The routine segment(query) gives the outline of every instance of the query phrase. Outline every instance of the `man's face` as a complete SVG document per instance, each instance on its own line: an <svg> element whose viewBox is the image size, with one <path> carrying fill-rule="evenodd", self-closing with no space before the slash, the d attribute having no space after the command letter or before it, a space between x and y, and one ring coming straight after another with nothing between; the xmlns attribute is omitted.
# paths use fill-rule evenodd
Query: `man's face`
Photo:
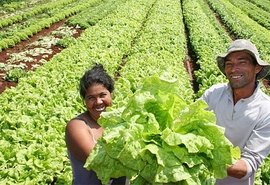
<svg viewBox="0 0 270 185"><path fill-rule="evenodd" d="M226 76L229 81L230 84L233 89L236 89L248 87L252 84L255 84L256 78L256 74L260 71L262 67L256 64L252 61L254 60L250 54L244 51L238 51L231 53L226 57L225 64L225 72Z"/></svg>

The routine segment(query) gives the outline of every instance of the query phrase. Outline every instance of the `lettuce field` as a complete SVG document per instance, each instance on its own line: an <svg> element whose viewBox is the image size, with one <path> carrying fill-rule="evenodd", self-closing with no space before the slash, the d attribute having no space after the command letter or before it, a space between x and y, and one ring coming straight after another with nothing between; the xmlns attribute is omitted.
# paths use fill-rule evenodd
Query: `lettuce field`
<svg viewBox="0 0 270 185"><path fill-rule="evenodd" d="M116 0L0 0L0 7L0 155L0 184L14 185L12 184L71 184L72 174L64 139L64 129L67 122L76 115L84 110L78 91L78 82L83 73L95 63L101 63L115 80L114 107L120 107L125 105L129 98L142 86L145 79L155 75L161 77L168 75L177 81L179 89L179 95L187 104L191 104L198 99L207 88L216 83L226 81L225 77L220 73L215 62L215 57L219 54L225 52L231 41L237 38L250 39L259 49L262 59L270 63L270 0L264 0ZM256 174L256 185L263 185L270 184L270 158L267 158ZM263 90L270 96L270 74L260 81Z"/></svg>

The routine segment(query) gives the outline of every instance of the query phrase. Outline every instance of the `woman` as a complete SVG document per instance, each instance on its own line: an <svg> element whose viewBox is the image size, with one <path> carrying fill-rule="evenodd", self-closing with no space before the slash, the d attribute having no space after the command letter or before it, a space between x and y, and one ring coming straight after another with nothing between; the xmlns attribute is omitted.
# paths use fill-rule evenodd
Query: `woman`
<svg viewBox="0 0 270 185"><path fill-rule="evenodd" d="M97 64L90 70L85 72L80 81L79 91L82 98L86 107L86 111L69 121L66 127L66 142L68 150L68 154L71 162L73 174L73 185L102 185L95 172L87 170L83 167L85 163L87 158L97 142L97 140L102 136L103 128L96 122L99 118L101 113L106 110L106 107L111 106L112 102L112 97L111 95L114 89L114 83L111 77L107 74L102 65ZM125 185L125 177L111 180L110 184Z"/></svg>

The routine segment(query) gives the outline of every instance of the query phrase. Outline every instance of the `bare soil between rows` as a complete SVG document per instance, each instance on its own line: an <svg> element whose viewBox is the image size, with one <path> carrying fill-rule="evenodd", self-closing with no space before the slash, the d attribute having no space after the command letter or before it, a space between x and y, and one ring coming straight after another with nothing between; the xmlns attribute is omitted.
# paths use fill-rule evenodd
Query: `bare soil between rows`
<svg viewBox="0 0 270 185"><path fill-rule="evenodd" d="M55 23L48 28L46 28L26 40L22 41L14 46L14 47L6 49L0 52L0 63L7 63L10 54L17 53L24 51L28 49L32 49L40 46L36 46L30 45L34 42L38 40L43 37L48 36L51 32L64 25L66 20L66 19L63 20L56 23ZM64 49L59 46L55 45L52 45L51 50L53 51L49 54L48 54L46 58L45 58L41 55L35 56L34 59L36 59L32 62L25 62L26 67L25 68L26 71L33 70L33 66L37 64L41 65L40 61L41 59L46 59L44 60L48 61L56 54L60 52ZM6 71L0 69L0 94L4 92L7 88L15 87L18 83L12 81L8 81L4 79L5 74L6 76ZM71 36L75 38L79 37L83 30L79 28L73 28L76 29L76 34L75 34ZM23 62L19 62L17 63L21 63Z"/></svg>

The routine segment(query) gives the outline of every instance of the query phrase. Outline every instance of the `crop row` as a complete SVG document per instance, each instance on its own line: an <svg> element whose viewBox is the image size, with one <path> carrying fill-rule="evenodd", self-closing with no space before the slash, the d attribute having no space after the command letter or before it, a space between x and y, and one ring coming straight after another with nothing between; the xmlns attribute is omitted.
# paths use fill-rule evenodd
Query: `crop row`
<svg viewBox="0 0 270 185"><path fill-rule="evenodd" d="M266 11L270 12L270 2L267 0L258 0L260 1L256 0L246 0L253 3L259 7L265 10Z"/></svg>
<svg viewBox="0 0 270 185"><path fill-rule="evenodd" d="M28 9L33 7L34 6L47 3L51 1L56 1L54 0L30 0L18 1L6 0L2 0L0 3L0 17L2 18L6 18L4 17L11 15L9 14L14 14L23 11L28 10Z"/></svg>
<svg viewBox="0 0 270 185"><path fill-rule="evenodd" d="M78 25L82 28L85 29L96 24L97 22L105 17L111 13L116 9L116 7L125 2L127 0L103 0L105 1L101 1L97 6L91 7L85 9L81 12L76 15L75 15L68 19L67 23L70 25L74 26Z"/></svg>
<svg viewBox="0 0 270 185"><path fill-rule="evenodd" d="M207 0L208 2L211 6L214 11L219 14L222 20L229 29L232 32L239 38L248 38L257 46L261 53L263 59L267 61L270 61L270 52L269 48L270 44L270 32L255 21L237 7L233 5L228 1L224 0Z"/></svg>
<svg viewBox="0 0 270 185"><path fill-rule="evenodd" d="M15 46L18 43L23 40L25 40L29 37L32 36L42 30L42 29L50 27L52 24L64 19L65 18L77 13L81 11L86 7L92 6L93 5L98 2L100 1L98 0L93 0L89 1L87 0L83 0L83 1L79 3L75 6L67 9L62 10L62 11L55 14L49 18L40 20L40 21L25 28L17 32L14 32L14 34L8 37L1 40L0 43L0 51L7 48Z"/></svg>
<svg viewBox="0 0 270 185"><path fill-rule="evenodd" d="M118 102L125 99L124 97L128 97L127 93L122 93L128 90L133 92L140 87L143 79L149 76L157 74L160 76L172 75L171 77L175 78L180 82L179 87L181 90L181 95L185 100L190 102L193 101L193 92L188 74L184 66L184 61L186 54L186 40L184 30L184 25L182 19L182 14L180 4L177 0L159 0L152 8L149 12L146 20L141 31L137 38L133 41L133 45L131 49L123 59L125 63L123 68L121 68L120 73L121 78L117 82L117 87L116 89L120 94Z"/></svg>
<svg viewBox="0 0 270 185"><path fill-rule="evenodd" d="M195 73L196 77L196 81L200 84L199 91L196 95L200 96L204 90L215 83L224 81L224 77L222 76L215 63L215 59L217 54L221 53L225 50L228 45L230 40L226 34L220 34L221 30L217 30L218 26L214 19L211 19L211 15L203 13L211 10L205 6L204 12L201 6L204 2L200 0L193 2L186 0L182 0L183 11L184 17L187 27L189 31L189 37L192 49L195 53L197 57L196 63L200 65L200 67Z"/></svg>
<svg viewBox="0 0 270 185"><path fill-rule="evenodd" d="M53 9L62 7L71 3L72 2L77 1L75 0L59 0L61 1L52 2L47 4L43 4L35 7L25 12L22 12L18 14L10 16L0 20L0 28L13 24L17 22L19 22L35 15L45 12L45 11Z"/></svg>
<svg viewBox="0 0 270 185"><path fill-rule="evenodd" d="M234 6L238 7L250 17L258 23L267 29L270 30L270 12L268 12L257 6L252 3L249 2L245 0L240 0L234 1L236 0L230 0L230 1Z"/></svg>

